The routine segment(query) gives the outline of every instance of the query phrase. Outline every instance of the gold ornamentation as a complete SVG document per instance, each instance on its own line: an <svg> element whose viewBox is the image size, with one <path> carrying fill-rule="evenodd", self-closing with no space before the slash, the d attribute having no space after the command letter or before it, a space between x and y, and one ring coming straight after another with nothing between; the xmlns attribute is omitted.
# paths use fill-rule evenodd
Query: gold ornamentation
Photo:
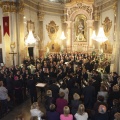
<svg viewBox="0 0 120 120"><path fill-rule="evenodd" d="M53 41L48 42L45 48L47 52L47 47L49 50L49 52L60 52L60 45L52 40Z"/></svg>
<svg viewBox="0 0 120 120"><path fill-rule="evenodd" d="M106 17L103 24L104 31L106 35L107 37L112 26L112 21L110 21L109 17Z"/></svg>
<svg viewBox="0 0 120 120"><path fill-rule="evenodd" d="M74 7L70 9L71 11L72 12L68 12L72 14L74 12L79 9L85 10L88 14L89 13L90 16L92 12L92 8L89 6L85 5L81 3L77 3L77 7Z"/></svg>
<svg viewBox="0 0 120 120"><path fill-rule="evenodd" d="M38 16L39 21L43 21L44 17L44 13L40 12L39 11Z"/></svg>
<svg viewBox="0 0 120 120"><path fill-rule="evenodd" d="M47 49L48 47L49 49L49 51L52 52L60 52L60 46L56 41L55 43L56 36L57 38L57 33L59 28L60 27L56 25L54 21L49 21L51 22L47 25L46 26L47 32L48 30L48 35L51 40L50 43L49 41L45 48L46 51Z"/></svg>
<svg viewBox="0 0 120 120"><path fill-rule="evenodd" d="M7 1L3 1L5 2L1 2L1 5L3 12L22 12L24 8L24 3L23 2L19 2L17 5L17 3L12 1L13 2Z"/></svg>
<svg viewBox="0 0 120 120"><path fill-rule="evenodd" d="M99 46L103 49L103 53L112 53L113 49L113 47L109 41L108 40L105 42L101 44L103 45Z"/></svg>
<svg viewBox="0 0 120 120"><path fill-rule="evenodd" d="M75 19L75 42L86 42L86 17L83 15L78 15Z"/></svg>
<svg viewBox="0 0 120 120"><path fill-rule="evenodd" d="M56 26L55 22L54 21L50 21L49 25L46 25L46 28L48 32L48 35L51 40L55 40L57 36L57 31L58 33L59 26Z"/></svg>
<svg viewBox="0 0 120 120"><path fill-rule="evenodd" d="M34 22L33 22L30 20L31 21L27 21L27 32L29 32L29 30L32 30L33 34L35 31L35 27Z"/></svg>

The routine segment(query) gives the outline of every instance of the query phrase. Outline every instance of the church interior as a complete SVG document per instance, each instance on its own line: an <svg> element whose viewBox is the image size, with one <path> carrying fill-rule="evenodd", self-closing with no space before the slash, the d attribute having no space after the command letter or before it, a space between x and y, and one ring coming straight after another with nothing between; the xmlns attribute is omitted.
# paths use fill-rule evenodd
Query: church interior
<svg viewBox="0 0 120 120"><path fill-rule="evenodd" d="M63 55L74 55L74 60L78 60L75 55L79 54L88 56L92 55L97 57L101 63L100 71L104 71L104 67L109 63L109 72L107 73L114 72L120 74L120 64L119 60L120 52L120 13L119 15L120 7L120 0L0 0L0 66L1 70L4 66L9 67L19 66L24 64L25 62L30 60L34 60L34 66L39 68L40 64L36 64L39 63L41 59L46 59L51 56L56 54ZM65 63L69 62L69 60ZM2 119L5 120L5 118Z"/></svg>
<svg viewBox="0 0 120 120"><path fill-rule="evenodd" d="M1 0L0 5L0 15L1 13L0 22L0 39L1 57L1 61L7 66L11 66L13 63L13 53L14 55L14 64L17 65L21 64L24 59L29 56L28 49L32 47L33 51L33 57L36 58L44 56L48 53L79 52L91 53L94 52L99 54L103 53L106 58L110 59L112 64L111 71L115 71L119 72L119 23L119 0L105 0L107 1L101 0L33 0L19 0L17 1L13 0L11 1ZM95 40L95 35L98 35L99 29L101 27L103 27L104 33L106 40L102 40L102 37ZM36 44L30 42L28 44L26 41L30 32L32 30L32 34L31 38L34 37L36 41Z"/></svg>

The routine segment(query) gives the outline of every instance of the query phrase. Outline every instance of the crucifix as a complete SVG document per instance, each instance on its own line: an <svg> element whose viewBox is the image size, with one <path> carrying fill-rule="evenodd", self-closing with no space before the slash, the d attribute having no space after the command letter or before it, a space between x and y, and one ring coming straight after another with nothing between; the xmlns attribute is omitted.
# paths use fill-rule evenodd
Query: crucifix
<svg viewBox="0 0 120 120"><path fill-rule="evenodd" d="M14 56L16 54L18 54L14 52L15 44L15 42L12 42L10 45L10 46L12 50L12 52L8 54L11 54L13 58L13 67L15 65Z"/></svg>
<svg viewBox="0 0 120 120"><path fill-rule="evenodd" d="M15 64L14 59L14 55L17 54L17 53L14 53L14 51L10 53L9 54L13 55L13 67Z"/></svg>

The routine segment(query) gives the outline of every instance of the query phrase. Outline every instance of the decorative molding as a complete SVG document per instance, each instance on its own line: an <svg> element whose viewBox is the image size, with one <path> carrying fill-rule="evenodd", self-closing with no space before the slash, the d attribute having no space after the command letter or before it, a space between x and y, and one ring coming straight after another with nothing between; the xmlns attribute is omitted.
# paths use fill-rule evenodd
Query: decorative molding
<svg viewBox="0 0 120 120"><path fill-rule="evenodd" d="M112 26L112 21L110 21L109 17L106 17L103 23L102 23L106 37L107 36L109 35L109 32Z"/></svg>
<svg viewBox="0 0 120 120"><path fill-rule="evenodd" d="M69 6L70 6L77 3L81 3L92 4L94 3L94 0L71 0L71 2L64 5Z"/></svg>
<svg viewBox="0 0 120 120"><path fill-rule="evenodd" d="M112 54L113 48L113 47L109 41L108 39L106 42L102 43L103 44L99 47L103 49L103 53L108 53Z"/></svg>
<svg viewBox="0 0 120 120"><path fill-rule="evenodd" d="M1 2L1 6L3 11L3 13L8 12L23 12L24 8L24 3L22 1L17 3L12 1L13 2L7 1L3 1L5 2Z"/></svg>
<svg viewBox="0 0 120 120"><path fill-rule="evenodd" d="M29 32L29 30L32 30L33 34L35 31L35 27L34 22L33 22L30 20L31 21L27 21L27 32Z"/></svg>
<svg viewBox="0 0 120 120"><path fill-rule="evenodd" d="M46 26L47 32L48 30L48 35L51 40L55 40L57 36L57 31L58 33L59 26L56 25L54 21L49 21L51 22L47 25Z"/></svg>
<svg viewBox="0 0 120 120"><path fill-rule="evenodd" d="M77 4L75 4L74 6L71 6L70 8L66 8L67 9L67 12L66 12L67 13L67 20L71 20L72 19L73 21L75 20L73 20L73 16L75 17L75 15L77 15L77 14L85 14L87 18L87 19L92 19L92 13L93 13L93 9L92 6L83 3L77 3ZM75 14L75 15L74 14Z"/></svg>
<svg viewBox="0 0 120 120"><path fill-rule="evenodd" d="M44 13L42 12L38 12L38 17L39 21L43 21L44 19Z"/></svg>

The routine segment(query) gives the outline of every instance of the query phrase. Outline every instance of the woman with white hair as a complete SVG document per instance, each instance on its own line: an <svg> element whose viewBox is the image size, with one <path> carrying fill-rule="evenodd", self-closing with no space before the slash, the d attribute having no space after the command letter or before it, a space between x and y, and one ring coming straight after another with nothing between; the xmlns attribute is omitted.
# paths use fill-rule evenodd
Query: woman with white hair
<svg viewBox="0 0 120 120"><path fill-rule="evenodd" d="M78 108L78 110L76 114L74 116L76 120L87 120L88 118L88 114L89 113L85 112L85 108L83 104L80 104Z"/></svg>

